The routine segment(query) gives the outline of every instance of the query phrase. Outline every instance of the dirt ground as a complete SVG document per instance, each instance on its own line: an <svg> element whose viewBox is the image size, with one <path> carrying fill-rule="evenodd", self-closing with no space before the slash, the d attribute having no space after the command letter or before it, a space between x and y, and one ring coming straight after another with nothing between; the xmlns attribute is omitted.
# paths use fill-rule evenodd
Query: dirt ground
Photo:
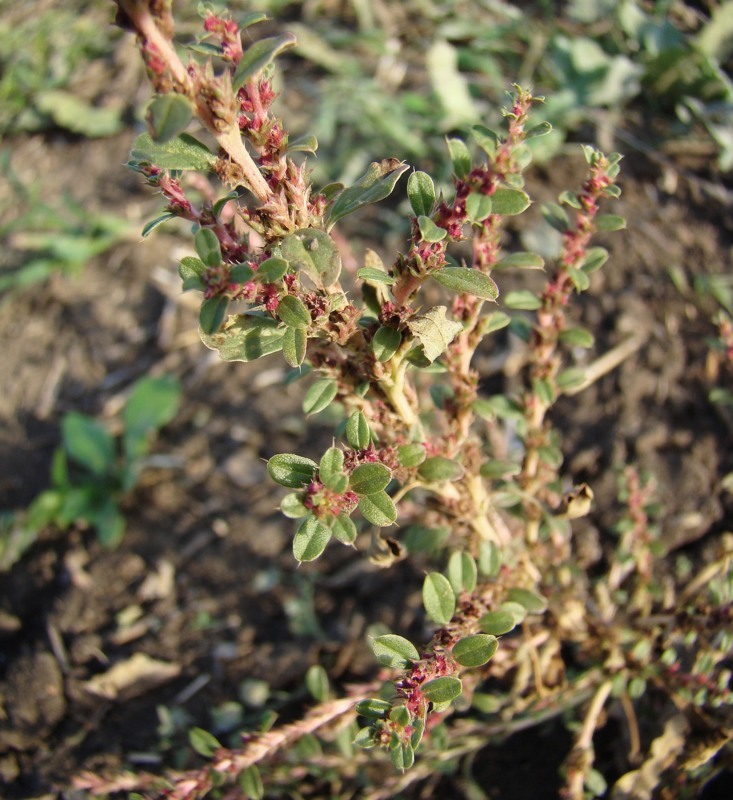
<svg viewBox="0 0 733 800"><path fill-rule="evenodd" d="M308 704L300 688L308 664L325 663L336 683L373 677L374 667L364 636L375 619L406 635L422 636L418 569L402 562L385 573L343 548L330 550L324 562L296 570L289 547L291 524L276 513L281 491L267 479L264 459L279 451L312 452L332 435L325 422L307 433L299 409L302 384L282 387L286 368L276 356L253 365L222 363L201 345L195 330L195 308L180 293L175 267L189 243L173 226L140 243L137 233L160 205L122 165L134 135L129 131L106 141L73 140L59 132L12 141L13 164L27 178L45 180L49 192L68 191L91 208L114 210L131 222L131 238L91 263L77 281L56 277L5 300L0 307L0 508L24 508L45 485L62 415L73 408L112 420L133 381L146 374L176 374L185 386L181 411L159 440L160 467L149 471L125 506L128 529L121 547L109 553L101 549L91 531L47 532L0 581L0 794L8 798L75 798L70 781L83 770L113 775L127 764L154 772L193 764L185 733L192 724L212 730L224 703L239 702L247 720L258 713L257 693L267 689L286 718ZM594 487L597 504L581 535L606 537L617 518L616 468L633 462L655 473L660 486L661 530L670 549L702 558L713 537L733 528L733 500L720 483L733 468L732 419L707 399L719 366L709 352L712 303L674 285L669 271L678 270L691 286L696 274L730 273L733 248L733 190L707 164L670 159L663 163L632 152L624 162L623 197L616 210L630 220L628 233L608 238L612 261L595 277L580 315L597 337L591 360L636 332L643 344L581 395L561 401L553 417L565 435L566 472ZM481 783L506 800L556 797L557 769L568 744L552 725L527 734L516 743L483 752L474 769ZM112 667L140 654L160 662L154 673L118 698L107 696L98 678ZM529 190L537 200L550 199L582 165L572 156L551 171L537 169ZM481 362L487 391L502 391L513 378L495 367L497 353L486 351ZM610 776L618 774L612 725L606 733ZM459 781L441 783L443 797L464 797ZM706 800L726 796L725 776L705 792ZM409 796L433 796L434 782Z"/></svg>

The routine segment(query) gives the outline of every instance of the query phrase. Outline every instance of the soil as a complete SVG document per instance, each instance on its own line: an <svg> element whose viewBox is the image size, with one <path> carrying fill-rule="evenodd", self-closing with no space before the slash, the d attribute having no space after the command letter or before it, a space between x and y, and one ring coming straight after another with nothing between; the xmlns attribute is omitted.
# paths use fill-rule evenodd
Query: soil
<svg viewBox="0 0 733 800"><path fill-rule="evenodd" d="M276 512L282 492L267 479L263 460L279 451L316 452L333 432L325 421L306 431L299 409L302 384L282 385L286 369L276 357L253 365L222 363L198 341L193 303L180 294L175 261L188 245L183 229L161 228L141 244L136 234L159 207L159 200L140 188L137 177L122 167L134 134L130 130L112 139L87 141L56 132L12 141L13 165L25 180L42 180L50 196L68 192L89 208L113 211L130 221L131 237L89 264L76 281L59 276L5 299L0 309L0 375L0 508L24 508L48 483L49 464L64 413L75 408L113 422L132 383L144 374L175 374L184 386L182 409L158 440L159 468L148 470L124 506L128 531L116 551L102 550L91 530L46 531L14 567L0 578L0 791L6 798L76 798L71 779L85 770L115 776L126 766L154 771L194 764L185 742L189 726L216 728L212 712L235 700L250 720L258 714L256 693L267 689L285 720L308 704L300 688L308 665L323 662L336 683L373 677L373 661L364 639L375 619L404 634L424 635L419 599L420 571L403 562L384 572L343 548L330 550L324 562L296 569L289 548L291 525ZM634 462L657 476L660 495L660 527L670 550L702 558L713 539L733 527L733 501L720 482L733 468L732 419L707 399L722 367L709 348L714 303L674 284L669 273L676 269L691 287L696 275L730 273L733 242L733 191L704 164L662 163L637 154L624 161L623 196L616 209L630 221L627 233L608 238L612 261L595 276L578 318L597 335L591 360L637 332L644 343L583 393L560 402L553 419L565 435L566 473L594 487L595 511L579 533L589 539L607 537L620 512L616 499L617 469ZM557 797L557 769L569 742L552 724L481 752L473 770L492 798ZM537 200L551 199L582 166L574 157L534 174L531 190ZM147 657L145 676L115 698L98 677L134 657ZM484 389L494 392L511 385L511 374L491 368L493 352L483 357ZM444 778L439 796L467 798L461 780ZM619 758L612 723L605 744L607 762ZM725 795L725 775L703 795L709 800ZM413 796L431 796L426 788L412 787Z"/></svg>

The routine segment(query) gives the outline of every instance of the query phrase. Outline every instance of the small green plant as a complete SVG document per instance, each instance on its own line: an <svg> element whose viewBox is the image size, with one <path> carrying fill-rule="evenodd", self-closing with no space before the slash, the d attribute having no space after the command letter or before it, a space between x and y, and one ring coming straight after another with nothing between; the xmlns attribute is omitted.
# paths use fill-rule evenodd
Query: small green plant
<svg viewBox="0 0 733 800"><path fill-rule="evenodd" d="M176 379L168 377L142 379L136 383L124 407L121 418L122 432L116 437L103 425L92 417L76 412L67 413L61 421L62 444L54 454L51 471L51 488L41 493L23 514L5 516L0 537L0 570L7 570L35 540L40 531L51 525L64 530L77 523L94 528L99 542L106 548L116 547L124 534L125 520L119 502L135 488L141 472L149 465L148 455L154 435L175 416L180 401L180 387Z"/></svg>
<svg viewBox="0 0 733 800"><path fill-rule="evenodd" d="M104 4L96 0L80 0L30 14L28 7L3 0L0 4L0 137L23 131L35 131L54 126L92 138L114 135L122 129L123 123L119 107L99 105L88 93L95 88L88 75L90 60L109 56L111 31L104 37ZM104 91L104 81L97 86L100 93Z"/></svg>
<svg viewBox="0 0 733 800"><path fill-rule="evenodd" d="M8 242L9 246L0 265L0 292L20 289L45 280L55 273L76 278L89 260L107 251L130 233L129 223L115 215L101 212L92 213L68 196L62 201L45 199L42 185L25 185L17 176L11 166L10 151L0 151L0 169L6 177L10 191L1 201L0 210L11 219L0 226L0 236Z"/></svg>
<svg viewBox="0 0 733 800"><path fill-rule="evenodd" d="M156 95L148 108L149 133L136 140L129 165L166 198L164 213L146 227L146 234L173 217L193 224L195 254L180 260L183 289L202 293L199 320L202 342L228 361L253 361L275 353L308 382L302 409L308 420L328 409L339 419L331 446L318 453L275 453L268 461L269 476L286 490L280 510L296 523L291 550L298 563L317 561L330 546L352 547L386 569L402 558L413 558L424 574L419 590L429 631L424 639L381 628L370 640L382 673L338 698L322 670L311 668L304 681L317 704L303 719L254 734L240 749L225 748L212 734L194 727L189 740L207 763L175 779L167 796L198 799L237 777L246 797L265 793L258 764L274 761L264 781L284 793L302 792L303 760L316 780L342 781L387 752L396 778L380 773L380 787L395 795L405 770L418 776L485 745L487 736L563 715L574 732L575 742L563 765L563 797L578 800L605 793L606 779L595 767L594 736L610 703L621 709L641 758L636 709L644 709L646 686L652 685L679 732L689 726L686 715L710 719L731 703L729 651L731 544L723 539L715 560L696 576L682 573L672 586L659 564L649 487L631 467L623 475L624 519L597 569L588 569L573 537L573 523L592 510L593 489L563 473L562 443L550 413L560 396L570 396L589 382L572 354L594 347L593 333L575 323L573 306L609 256L593 237L625 228L624 219L600 208L617 197L620 156L584 146L585 178L542 209L548 228L559 232L561 247L555 260L511 248L513 220L533 205L524 178L533 157L529 142L549 132L547 124L531 122L536 100L530 91L515 87L500 132L478 124L447 140L452 176L450 188L439 192L432 177L391 157L371 164L355 183L315 188L300 153L316 151L315 137L291 141L282 121L273 114L272 61L296 43L285 33L243 46L241 32L264 18L254 11L238 22L203 4L204 34L187 46L187 64L174 46L171 3L166 0L118 0L118 23L135 33ZM369 249L352 275L346 274L334 231L345 218L391 195L406 172L409 232L405 247L386 261ZM507 330L526 343L524 381L518 393L485 396L473 359L478 349L491 349ZM665 782L668 767L694 783L702 773L682 741L660 767L655 743L643 745L655 785ZM216 174L223 184L219 199L199 201L186 188L190 172ZM511 270L537 278L528 288L499 291ZM616 798L631 798L628 774L617 783ZM329 736L327 727L338 719L349 734ZM153 782L140 775L139 786L151 789ZM197 119L196 138L186 130Z"/></svg>

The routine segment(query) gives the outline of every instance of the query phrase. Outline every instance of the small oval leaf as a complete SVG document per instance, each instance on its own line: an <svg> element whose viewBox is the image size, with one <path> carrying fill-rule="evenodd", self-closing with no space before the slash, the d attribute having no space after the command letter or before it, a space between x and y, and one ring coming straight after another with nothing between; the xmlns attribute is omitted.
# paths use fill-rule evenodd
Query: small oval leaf
<svg viewBox="0 0 733 800"><path fill-rule="evenodd" d="M239 89L249 80L257 76L278 55L286 50L295 46L297 42L296 37L289 32L281 35L262 39L256 42L247 49L240 60L232 80L232 86L235 91Z"/></svg>
<svg viewBox="0 0 733 800"><path fill-rule="evenodd" d="M188 733L189 743L197 753L207 758L213 756L216 751L222 748L221 744L210 732L198 727L192 727Z"/></svg>
<svg viewBox="0 0 733 800"><path fill-rule="evenodd" d="M360 498L358 506L361 513L366 520L379 527L385 527L394 523L397 517L396 509L391 497L384 492L364 496Z"/></svg>
<svg viewBox="0 0 733 800"><path fill-rule="evenodd" d="M521 588L510 588L507 594L508 601L518 603L525 607L529 613L536 614L544 613L547 607L547 600L542 596L532 591Z"/></svg>
<svg viewBox="0 0 733 800"><path fill-rule="evenodd" d="M528 208L531 202L529 196L524 192L518 189L499 187L491 197L492 205L492 214L504 216L511 216L520 214Z"/></svg>
<svg viewBox="0 0 733 800"><path fill-rule="evenodd" d="M380 463L366 463L356 467L350 477L350 487L357 495L372 495L381 492L386 488L391 479L391 471L384 465Z"/></svg>
<svg viewBox="0 0 733 800"><path fill-rule="evenodd" d="M377 360L381 362L385 362L389 361L398 349L402 341L402 334L396 329L389 326L381 326L376 332L372 341L372 349Z"/></svg>
<svg viewBox="0 0 733 800"><path fill-rule="evenodd" d="M299 328L288 327L285 331L283 337L283 355L287 364L294 368L300 367L305 359L307 351L307 333L305 328Z"/></svg>
<svg viewBox="0 0 733 800"><path fill-rule="evenodd" d="M509 308L517 310L536 310L540 308L542 303L539 297L529 290L515 290L507 293L504 298L504 305Z"/></svg>
<svg viewBox="0 0 733 800"><path fill-rule="evenodd" d="M278 454L269 459L267 466L268 473L275 482L287 488L300 488L311 481L317 468L317 464L310 459L293 454Z"/></svg>
<svg viewBox="0 0 733 800"><path fill-rule="evenodd" d="M357 411L350 416L345 431L348 444L353 448L359 450L367 448L371 441L371 432L366 418L363 413Z"/></svg>
<svg viewBox="0 0 733 800"><path fill-rule="evenodd" d="M498 636L509 632L516 627L516 622L514 614L506 611L493 611L483 615L479 620L478 625L483 632L494 636Z"/></svg>
<svg viewBox="0 0 733 800"><path fill-rule="evenodd" d="M407 193L413 211L416 217L423 216L429 216L432 212L436 198L435 188L432 178L424 172L417 171L412 173L409 177L407 185Z"/></svg>
<svg viewBox="0 0 733 800"><path fill-rule="evenodd" d="M317 414L327 408L337 395L338 389L336 381L329 379L319 379L307 391L302 404L303 411L308 415Z"/></svg>
<svg viewBox="0 0 733 800"><path fill-rule="evenodd" d="M314 560L323 553L331 537L331 530L322 522L312 515L304 520L295 535L293 542L293 554L300 563Z"/></svg>
<svg viewBox="0 0 733 800"><path fill-rule="evenodd" d="M447 144L455 175L461 179L465 178L470 172L472 165L470 153L467 146L463 140L456 138L447 138Z"/></svg>
<svg viewBox="0 0 733 800"><path fill-rule="evenodd" d="M478 270L465 267L444 267L444 268L430 273L431 277L447 288L462 294L468 294L486 300L494 300L498 297L499 291L493 279Z"/></svg>
<svg viewBox="0 0 733 800"><path fill-rule="evenodd" d="M429 482L453 481L458 480L464 475L464 467L459 463L453 460L443 456L434 456L425 460L418 468L418 473L420 477Z"/></svg>
<svg viewBox="0 0 733 800"><path fill-rule="evenodd" d="M462 684L459 678L448 676L441 676L425 683L420 689L424 697L434 704L446 704L451 702L462 694Z"/></svg>
<svg viewBox="0 0 733 800"><path fill-rule="evenodd" d="M291 295L287 295L279 301L277 308L277 315L285 324L292 328L307 328L311 323L311 315L304 303L298 297Z"/></svg>
<svg viewBox="0 0 733 800"><path fill-rule="evenodd" d="M469 553L465 552L454 551L450 556L447 569L448 576L451 586L457 596L463 591L471 592L475 588L477 580L477 566L475 561Z"/></svg>
<svg viewBox="0 0 733 800"><path fill-rule="evenodd" d="M398 446L397 451L397 455L400 465L408 468L412 468L418 466L424 462L426 458L426 451L424 445L420 443L411 443L404 445Z"/></svg>
<svg viewBox="0 0 733 800"><path fill-rule="evenodd" d="M403 637L392 634L387 634L375 638L372 643L372 648L375 656L379 662L387 666L398 669L407 669L411 667L413 662L419 661L420 657L416 647L408 640Z"/></svg>
<svg viewBox="0 0 733 800"><path fill-rule="evenodd" d="M461 639L455 644L452 651L452 655L461 666L468 667L476 667L481 666L488 662L496 652L498 648L498 640L494 635L480 634L471 636L468 636Z"/></svg>
<svg viewBox="0 0 733 800"><path fill-rule="evenodd" d="M201 330L205 335L210 336L217 332L224 321L229 304L229 298L225 297L215 297L204 300L200 308L199 317L199 323Z"/></svg>
<svg viewBox="0 0 733 800"><path fill-rule="evenodd" d="M429 617L439 625L444 625L450 622L455 612L456 600L454 592L448 579L442 574L435 572L427 575L423 583L422 593L423 603Z"/></svg>
<svg viewBox="0 0 733 800"><path fill-rule="evenodd" d="M157 97L150 104L147 114L147 119L152 139L158 143L165 143L182 133L193 117L193 109L191 103L185 96L174 93L168 93Z"/></svg>

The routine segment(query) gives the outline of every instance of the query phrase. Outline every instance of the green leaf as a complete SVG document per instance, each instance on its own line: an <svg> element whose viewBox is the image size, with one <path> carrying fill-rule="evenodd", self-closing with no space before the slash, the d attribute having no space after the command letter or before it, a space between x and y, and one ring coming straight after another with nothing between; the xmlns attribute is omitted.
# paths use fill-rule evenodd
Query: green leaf
<svg viewBox="0 0 733 800"><path fill-rule="evenodd" d="M481 333L484 336L507 327L510 323L511 317L503 312L497 311L489 314L481 319Z"/></svg>
<svg viewBox="0 0 733 800"><path fill-rule="evenodd" d="M436 194L434 184L432 178L424 172L416 171L409 176L407 186L407 193L413 211L416 217L425 216L429 216L432 212L436 199Z"/></svg>
<svg viewBox="0 0 733 800"><path fill-rule="evenodd" d="M553 228L563 234L570 229L570 222L567 213L560 205L553 203L547 203L541 207L541 213L546 222Z"/></svg>
<svg viewBox="0 0 733 800"><path fill-rule="evenodd" d="M336 396L338 392L338 386L335 380L324 378L316 381L307 391L302 404L304 414L311 415L319 413L329 406Z"/></svg>
<svg viewBox="0 0 733 800"><path fill-rule="evenodd" d="M566 270L569 277L576 291L581 292L586 291L590 285L590 279L587 272L573 267L567 267Z"/></svg>
<svg viewBox="0 0 733 800"><path fill-rule="evenodd" d="M476 667L484 665L491 659L498 649L498 640L494 635L478 634L461 638L454 646L451 652L453 656L460 665L466 667Z"/></svg>
<svg viewBox="0 0 733 800"><path fill-rule="evenodd" d="M483 615L478 622L479 627L484 633L496 636L508 633L516 627L515 615L507 611L493 611Z"/></svg>
<svg viewBox="0 0 733 800"><path fill-rule="evenodd" d="M88 138L107 137L118 133L124 126L119 109L108 106L94 106L76 94L62 89L43 89L43 85L39 84L38 88L43 90L33 92L33 104L36 111L49 116L55 124L73 133L80 134ZM19 79L19 85L23 86L26 81L41 81L43 71L52 67L42 67L41 63L46 64L47 55L38 50L38 56L30 56L28 61L17 60L16 64L21 66L16 70L24 76ZM49 46L50 40L42 42L37 34L34 41L26 40L27 49L33 47L44 48ZM31 65L36 58L44 60L37 63L40 70L37 78L33 73L35 69ZM4 99L9 100L10 84L4 83ZM47 79L57 83L61 75L55 78L49 74ZM56 54L61 60L65 58L59 50ZM69 67L62 67L60 62L57 69L61 70Z"/></svg>
<svg viewBox="0 0 733 800"><path fill-rule="evenodd" d="M221 744L210 732L198 727L194 727L189 730L188 735L189 742L195 751L206 758L210 758L218 750L222 748Z"/></svg>
<svg viewBox="0 0 733 800"><path fill-rule="evenodd" d="M314 516L310 515L302 522L295 535L293 542L293 555L300 562L307 562L317 559L324 551L332 535L330 528Z"/></svg>
<svg viewBox="0 0 733 800"><path fill-rule="evenodd" d="M312 134L305 134L290 141L288 141L287 150L288 153L297 152L303 152L315 154L318 148L318 142L316 137Z"/></svg>
<svg viewBox="0 0 733 800"><path fill-rule="evenodd" d="M460 179L464 179L468 175L471 170L472 165L470 153L467 146L463 140L456 138L447 138L447 144L450 157L455 175Z"/></svg>
<svg viewBox="0 0 733 800"><path fill-rule="evenodd" d="M528 208L531 202L529 196L523 191L516 189L499 187L491 197L492 207L492 214L504 216L511 216L520 214Z"/></svg>
<svg viewBox="0 0 733 800"><path fill-rule="evenodd" d="M283 355L287 364L294 368L299 367L305 359L307 351L307 333L305 328L300 328L289 327L284 331L282 343Z"/></svg>
<svg viewBox="0 0 733 800"><path fill-rule="evenodd" d="M290 493L283 498L280 505L280 510L283 515L291 519L297 519L305 517L310 513L303 503L303 498L301 494L295 493Z"/></svg>
<svg viewBox="0 0 733 800"><path fill-rule="evenodd" d="M446 704L451 702L461 695L462 691L462 684L459 678L448 676L441 676L425 683L421 688L421 692L425 698L434 704Z"/></svg>
<svg viewBox="0 0 733 800"><path fill-rule="evenodd" d="M288 269L288 262L282 258L274 257L270 257L260 264L255 274L257 281L264 284L271 284L278 283L286 273Z"/></svg>
<svg viewBox="0 0 733 800"><path fill-rule="evenodd" d="M450 556L447 568L447 573L449 581L454 592L458 596L463 591L471 592L475 588L477 581L477 566L475 561L469 553L465 552L454 551Z"/></svg>
<svg viewBox="0 0 733 800"><path fill-rule="evenodd" d="M338 541L344 544L349 545L353 544L357 537L357 530L355 524L346 513L341 513L329 523L333 535Z"/></svg>
<svg viewBox="0 0 733 800"><path fill-rule="evenodd" d="M399 178L410 167L396 159L387 159L380 162L373 162L362 177L352 186L343 190L335 199L327 214L328 230L340 219L356 211L366 205L383 200L391 194Z"/></svg>
<svg viewBox="0 0 733 800"><path fill-rule="evenodd" d="M388 285L392 285L395 283L395 279L382 270L372 267L365 267L357 270L357 277L362 281L374 283L383 283Z"/></svg>
<svg viewBox="0 0 733 800"><path fill-rule="evenodd" d="M419 216L417 220L421 236L422 241L433 243L443 240L447 235L447 229L437 226L431 218L426 216Z"/></svg>
<svg viewBox="0 0 733 800"><path fill-rule="evenodd" d="M432 456L420 464L418 468L418 475L424 480L431 483L436 482L460 480L464 473L464 469L462 465L454 460L443 456Z"/></svg>
<svg viewBox="0 0 733 800"><path fill-rule="evenodd" d="M390 360L399 348L402 342L402 334L396 329L389 326L381 326L376 332L371 344L373 353L379 362L386 362Z"/></svg>
<svg viewBox="0 0 733 800"><path fill-rule="evenodd" d="M270 17L264 12L258 11L254 11L246 14L238 20L238 25L240 32L251 26L270 19Z"/></svg>
<svg viewBox="0 0 733 800"><path fill-rule="evenodd" d="M498 297L499 291L494 281L488 276L478 270L465 267L449 267L430 272L431 277L447 288L458 293L472 295L484 300L494 300Z"/></svg>
<svg viewBox="0 0 733 800"><path fill-rule="evenodd" d="M183 257L178 267L178 274L183 282L185 292L187 282L198 281L202 290L204 287L204 283L202 279L206 272L206 264L199 258L194 258L190 256Z"/></svg>
<svg viewBox="0 0 733 800"><path fill-rule="evenodd" d="M290 48L294 47L297 42L296 37L290 33L285 33L277 36L261 39L249 47L244 53L238 65L232 80L233 89L237 91L249 80L255 77L273 61L275 57Z"/></svg>
<svg viewBox="0 0 733 800"><path fill-rule="evenodd" d="M401 539L409 553L424 553L435 554L441 550L446 544L452 531L446 526L438 528L429 528L419 525L410 525L403 533Z"/></svg>
<svg viewBox="0 0 733 800"><path fill-rule="evenodd" d="M550 134L553 130L553 125L545 120L527 131L525 138L528 139L540 137Z"/></svg>
<svg viewBox="0 0 733 800"><path fill-rule="evenodd" d="M543 258L538 254L530 252L516 252L504 258L495 265L494 269L516 268L525 269L544 269L545 262Z"/></svg>
<svg viewBox="0 0 733 800"><path fill-rule="evenodd" d="M509 476L518 475L521 471L521 465L514 462L494 459L483 464L480 468L480 474L484 477L491 479L503 478Z"/></svg>
<svg viewBox="0 0 733 800"><path fill-rule="evenodd" d="M265 795L264 787L260 772L256 764L252 764L241 772L239 778L239 784L240 788L246 797L250 800L262 800Z"/></svg>
<svg viewBox="0 0 733 800"><path fill-rule="evenodd" d="M197 231L194 238L194 242L195 248L201 260L206 266L213 267L219 266L222 261L222 256L220 242L214 231L208 228L202 228Z"/></svg>
<svg viewBox="0 0 733 800"><path fill-rule="evenodd" d="M610 232L625 229L627 226L626 220L620 215L608 214L597 215L594 221L597 230Z"/></svg>
<svg viewBox="0 0 733 800"><path fill-rule="evenodd" d="M497 546L493 542L481 541L479 545L479 552L478 567L481 574L491 577L498 575L501 565L501 560ZM485 631L489 634L493 631Z"/></svg>
<svg viewBox="0 0 733 800"><path fill-rule="evenodd" d="M414 750L411 743L402 741L396 738L390 743L390 756L392 764L395 768L403 771L410 768L414 762Z"/></svg>
<svg viewBox="0 0 733 800"><path fill-rule="evenodd" d="M345 431L348 444L353 448L359 450L367 448L371 441L371 432L366 418L363 413L357 411L352 414L347 422Z"/></svg>
<svg viewBox="0 0 733 800"><path fill-rule="evenodd" d="M578 327L563 329L559 335L560 340L567 344L584 348L589 348L593 347L595 340L593 334L585 328Z"/></svg>
<svg viewBox="0 0 733 800"><path fill-rule="evenodd" d="M512 601L502 602L499 607L499 611L507 613L513 616L515 626L521 624L526 619L527 613L526 607L522 604Z"/></svg>
<svg viewBox="0 0 733 800"><path fill-rule="evenodd" d="M169 220L177 218L177 215L172 213L167 212L148 222L141 231L141 238L145 238L158 227Z"/></svg>
<svg viewBox="0 0 733 800"><path fill-rule="evenodd" d="M407 324L413 335L423 347L425 357L431 363L443 353L457 334L463 330L461 323L446 318L446 306L437 306L429 309L422 314L412 317Z"/></svg>
<svg viewBox="0 0 733 800"><path fill-rule="evenodd" d="M367 699L357 703L355 707L356 713L362 716L372 719L384 719L392 707L390 703L381 699ZM411 644L405 639L401 640L411 647L415 654L415 660L418 660L419 656L417 652ZM405 668L409 668L411 661L407 659ZM387 666L393 666L389 662ZM394 637L400 640L401 637ZM401 663L405 663L404 658Z"/></svg>
<svg viewBox="0 0 733 800"><path fill-rule="evenodd" d="M319 465L319 478L324 485L328 488L333 488L332 485L335 481L343 476L344 460L344 454L338 447L330 447L324 454L321 459Z"/></svg>
<svg viewBox="0 0 733 800"><path fill-rule="evenodd" d="M332 284L338 279L341 269L341 257L333 240L325 231L309 228L299 230L283 239L280 249L283 257L294 267L303 271L320 287L326 288Z"/></svg>
<svg viewBox="0 0 733 800"><path fill-rule="evenodd" d="M88 522L95 528L97 539L104 548L109 549L117 547L122 539L126 525L126 521L113 497L108 497L100 506L87 515Z"/></svg>
<svg viewBox="0 0 733 800"><path fill-rule="evenodd" d="M311 323L311 315L304 303L297 297L293 295L286 295L279 301L277 309L277 314L286 325L292 328L301 329L305 329L309 327Z"/></svg>
<svg viewBox="0 0 733 800"><path fill-rule="evenodd" d="M78 464L84 467L94 474L100 476L110 474L114 469L116 462L116 455L114 439L104 427L92 418L77 412L69 412L63 418L61 426L64 449L69 457Z"/></svg>
<svg viewBox="0 0 733 800"><path fill-rule="evenodd" d="M212 350L217 350L221 359L225 361L239 361L246 362L255 360L263 356L283 349L285 330L273 318L252 314L230 315L221 329L210 335L202 333L201 337L204 344Z"/></svg>
<svg viewBox="0 0 733 800"><path fill-rule="evenodd" d="M521 588L510 588L507 594L508 601L518 603L526 608L529 613L538 614L544 613L547 608L547 600L542 596L529 590Z"/></svg>
<svg viewBox="0 0 733 800"><path fill-rule="evenodd" d="M354 739L354 745L360 748L365 749L374 748L377 744L375 737L375 729L371 727L364 727L359 730Z"/></svg>
<svg viewBox="0 0 733 800"><path fill-rule="evenodd" d="M504 298L504 304L509 308L517 310L536 310L540 308L542 303L539 297L529 290L515 290L507 293Z"/></svg>
<svg viewBox="0 0 733 800"><path fill-rule="evenodd" d="M430 619L440 625L447 625L452 618L456 607L456 598L449 580L442 574L435 572L428 574L423 583L422 594L423 604Z"/></svg>
<svg viewBox="0 0 733 800"><path fill-rule="evenodd" d="M401 728L405 728L410 722L412 717L407 707L403 705L397 705L392 708L389 714L390 722Z"/></svg>
<svg viewBox="0 0 733 800"><path fill-rule="evenodd" d="M482 125L475 125L471 127L471 135L476 143L492 160L496 157L497 147L501 143L501 138L498 134Z"/></svg>
<svg viewBox="0 0 733 800"><path fill-rule="evenodd" d="M397 517L396 509L391 497L384 492L381 492L364 496L359 499L359 510L367 521L379 527L385 527L394 523Z"/></svg>
<svg viewBox="0 0 733 800"><path fill-rule="evenodd" d="M492 212L492 201L490 196L477 192L471 192L466 199L466 213L468 218L471 222L478 223L486 219Z"/></svg>
<svg viewBox="0 0 733 800"><path fill-rule="evenodd" d="M310 482L313 478L317 465L314 461L305 457L287 453L274 455L268 462L267 469L270 476L276 483L286 487L299 489Z"/></svg>
<svg viewBox="0 0 733 800"><path fill-rule="evenodd" d="M131 160L139 162L147 162L165 170L190 170L206 172L216 163L217 157L202 143L188 134L183 134L167 142L159 143L153 141L150 135L146 133L136 139L131 152Z"/></svg>
<svg viewBox="0 0 733 800"><path fill-rule="evenodd" d="M218 332L224 320L229 304L229 298L223 296L210 298L203 301L199 313L199 323L202 333L206 336L211 336Z"/></svg>
<svg viewBox="0 0 733 800"><path fill-rule="evenodd" d="M352 473L350 479L350 488L358 495L372 495L383 491L387 486L391 479L391 471L384 465L380 463L366 463L356 467Z"/></svg>
<svg viewBox="0 0 733 800"><path fill-rule="evenodd" d="M424 462L426 458L426 453L424 445L420 443L412 443L398 446L397 451L398 460L401 466L408 468L412 468L418 466Z"/></svg>
<svg viewBox="0 0 733 800"><path fill-rule="evenodd" d="M189 100L185 96L174 93L168 93L157 97L149 105L146 116L152 139L157 143L166 143L184 131L193 117L193 108Z"/></svg>
<svg viewBox="0 0 733 800"><path fill-rule="evenodd" d="M587 377L584 369L575 367L564 370L557 375L556 382L557 388L562 391L565 391L576 388L582 385Z"/></svg>
<svg viewBox="0 0 733 800"><path fill-rule="evenodd" d="M309 667L305 676L305 684L307 689L311 695L316 701L321 703L326 701L329 697L330 693L330 684L328 676L323 666L317 664Z"/></svg>
<svg viewBox="0 0 733 800"><path fill-rule="evenodd" d="M249 264L236 264L230 270L228 278L230 283L238 284L243 284L252 281L255 276L255 271Z"/></svg>
<svg viewBox="0 0 733 800"><path fill-rule="evenodd" d="M148 436L170 422L176 414L180 405L181 391L180 382L173 376L163 376L158 378L148 377L138 381L125 405L122 417L124 427L123 440L124 450L128 459L134 459L144 455L148 447Z"/></svg>
<svg viewBox="0 0 733 800"><path fill-rule="evenodd" d="M375 656L380 663L386 666L397 669L409 669L413 662L419 661L420 656L415 646L408 640L403 637L393 634L387 634L375 638L372 643L372 648Z"/></svg>

